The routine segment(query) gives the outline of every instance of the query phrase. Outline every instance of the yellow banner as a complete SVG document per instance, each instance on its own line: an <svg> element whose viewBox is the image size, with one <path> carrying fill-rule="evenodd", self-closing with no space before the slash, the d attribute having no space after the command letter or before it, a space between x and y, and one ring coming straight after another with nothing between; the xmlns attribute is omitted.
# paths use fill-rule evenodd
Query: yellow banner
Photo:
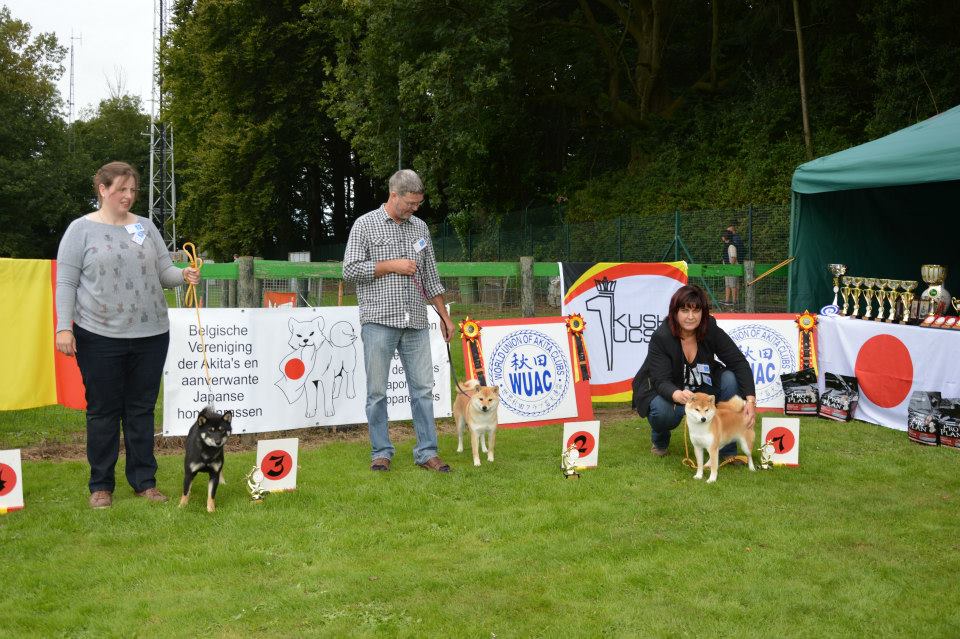
<svg viewBox="0 0 960 639"><path fill-rule="evenodd" d="M53 296L51 277L51 261L0 258L0 371L0 410L25 409L57 403L56 380L54 364L54 341Z"/></svg>

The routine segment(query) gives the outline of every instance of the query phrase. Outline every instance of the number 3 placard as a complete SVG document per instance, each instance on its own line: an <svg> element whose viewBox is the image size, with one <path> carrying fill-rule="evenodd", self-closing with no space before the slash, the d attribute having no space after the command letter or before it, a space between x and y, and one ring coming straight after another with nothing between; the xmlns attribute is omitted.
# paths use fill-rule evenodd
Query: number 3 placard
<svg viewBox="0 0 960 639"><path fill-rule="evenodd" d="M289 438L287 439L259 440L257 444L257 465L263 475L262 488L267 491L272 492L286 491L296 489L297 464L298 456L298 438Z"/></svg>

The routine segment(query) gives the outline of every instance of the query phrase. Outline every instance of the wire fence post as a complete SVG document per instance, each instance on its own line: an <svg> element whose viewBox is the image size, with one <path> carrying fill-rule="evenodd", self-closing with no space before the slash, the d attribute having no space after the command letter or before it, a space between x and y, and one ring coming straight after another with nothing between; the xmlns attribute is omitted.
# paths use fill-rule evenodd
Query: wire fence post
<svg viewBox="0 0 960 639"><path fill-rule="evenodd" d="M520 256L520 280L521 288L520 292L521 304L521 313L523 317L535 317L534 290L533 261L535 259L531 256Z"/></svg>
<svg viewBox="0 0 960 639"><path fill-rule="evenodd" d="M747 229L748 239L747 255L747 259L752 260L753 258L752 250L753 242L752 243L753 235L752 231L753 223L753 214L752 205L748 205Z"/></svg>
<svg viewBox="0 0 960 639"><path fill-rule="evenodd" d="M680 213L678 207L675 211L675 223L674 236L675 240L674 245L674 261L679 261L680 237Z"/></svg>
<svg viewBox="0 0 960 639"><path fill-rule="evenodd" d="M617 219L617 261L622 263L623 259L623 216L618 214Z"/></svg>
<svg viewBox="0 0 960 639"><path fill-rule="evenodd" d="M240 308L256 308L260 306L257 299L256 281L254 275L254 258L251 256L242 256L237 259L238 265L238 279L237 283L238 295L238 304Z"/></svg>

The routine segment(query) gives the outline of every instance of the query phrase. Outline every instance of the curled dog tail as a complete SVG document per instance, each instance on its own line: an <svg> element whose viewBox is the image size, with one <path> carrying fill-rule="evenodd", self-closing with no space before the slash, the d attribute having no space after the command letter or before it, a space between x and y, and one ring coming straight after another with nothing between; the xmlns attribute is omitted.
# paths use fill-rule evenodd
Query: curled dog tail
<svg viewBox="0 0 960 639"><path fill-rule="evenodd" d="M738 412L743 412L746 404L745 400L738 395L734 395L733 397L725 401L716 403L718 408L724 408Z"/></svg>
<svg viewBox="0 0 960 639"><path fill-rule="evenodd" d="M478 380L474 379L470 379L465 381L460 385L463 390L468 392L472 392L479 388L480 384Z"/></svg>

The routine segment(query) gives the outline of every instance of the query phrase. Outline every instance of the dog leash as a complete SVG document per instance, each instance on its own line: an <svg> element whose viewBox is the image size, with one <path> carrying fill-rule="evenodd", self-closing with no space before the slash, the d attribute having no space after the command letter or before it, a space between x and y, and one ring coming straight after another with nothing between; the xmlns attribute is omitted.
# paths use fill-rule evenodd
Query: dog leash
<svg viewBox="0 0 960 639"><path fill-rule="evenodd" d="M448 359L448 363L458 392L468 398L473 397L464 391L455 372L455 368L452 362L452 358L448 339L445 343ZM425 289L419 279L416 277L417 273L409 275L417 286L420 293L423 298L433 309L437 315L441 324L443 324L443 319L439 312L433 304L429 304L430 300L427 296Z"/></svg>
<svg viewBox="0 0 960 639"><path fill-rule="evenodd" d="M203 368L209 393L213 396L212 382L210 374L204 335L200 318L200 311L201 303L194 284L188 282L188 287L184 299L185 307L194 306L196 313L196 319L198 332L200 337L203 360ZM203 263L197 252L195 245L191 242L186 242L183 246L183 251L187 254L191 268L195 268L199 271Z"/></svg>

